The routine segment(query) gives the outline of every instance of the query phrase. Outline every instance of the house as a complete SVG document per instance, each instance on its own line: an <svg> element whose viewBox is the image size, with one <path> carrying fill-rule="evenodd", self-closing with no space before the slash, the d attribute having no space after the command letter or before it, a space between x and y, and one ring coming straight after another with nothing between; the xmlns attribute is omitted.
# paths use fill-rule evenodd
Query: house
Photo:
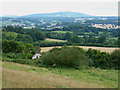
<svg viewBox="0 0 120 90"><path fill-rule="evenodd" d="M36 52L32 57L32 59L36 59L40 58L41 54L40 53L40 47L36 47Z"/></svg>
<svg viewBox="0 0 120 90"><path fill-rule="evenodd" d="M32 58L32 59L36 59L40 58L41 54L39 53L35 53Z"/></svg>

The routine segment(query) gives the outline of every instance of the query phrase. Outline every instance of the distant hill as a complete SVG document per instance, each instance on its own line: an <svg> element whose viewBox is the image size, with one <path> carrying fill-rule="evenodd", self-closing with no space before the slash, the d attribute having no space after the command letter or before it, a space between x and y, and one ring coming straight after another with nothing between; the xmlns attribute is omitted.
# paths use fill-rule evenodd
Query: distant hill
<svg viewBox="0 0 120 90"><path fill-rule="evenodd" d="M91 16L83 13L75 12L57 12L55 13L44 13L34 14L22 16L25 17L89 17Z"/></svg>

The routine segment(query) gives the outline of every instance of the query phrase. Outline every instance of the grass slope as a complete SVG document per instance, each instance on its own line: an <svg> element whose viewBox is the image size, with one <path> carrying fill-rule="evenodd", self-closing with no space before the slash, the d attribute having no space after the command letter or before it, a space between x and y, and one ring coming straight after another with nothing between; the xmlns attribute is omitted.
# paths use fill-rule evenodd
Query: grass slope
<svg viewBox="0 0 120 90"><path fill-rule="evenodd" d="M32 66L19 64L7 62L3 62L3 78L2 82L3 88L117 88L118 84L118 71L114 70L105 70L92 68L88 70L78 70L67 68L55 68L35 67Z"/></svg>

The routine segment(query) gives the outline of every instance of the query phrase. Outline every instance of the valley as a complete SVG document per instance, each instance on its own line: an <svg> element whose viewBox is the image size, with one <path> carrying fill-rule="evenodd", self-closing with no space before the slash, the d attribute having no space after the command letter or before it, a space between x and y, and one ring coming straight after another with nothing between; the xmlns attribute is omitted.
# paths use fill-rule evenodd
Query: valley
<svg viewBox="0 0 120 90"><path fill-rule="evenodd" d="M119 36L120 31L118 28L118 16L94 16L78 12L56 12L54 13L38 13L20 16L7 17L3 17L0 21L0 27L2 39L1 43L2 47L2 87L5 88L118 88L118 71L120 68L120 62L118 62L120 57L120 34Z"/></svg>

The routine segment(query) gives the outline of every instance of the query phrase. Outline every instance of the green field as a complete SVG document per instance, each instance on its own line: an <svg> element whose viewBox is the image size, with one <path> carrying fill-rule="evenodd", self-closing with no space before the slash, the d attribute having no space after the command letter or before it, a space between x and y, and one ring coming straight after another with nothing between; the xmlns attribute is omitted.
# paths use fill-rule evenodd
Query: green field
<svg viewBox="0 0 120 90"><path fill-rule="evenodd" d="M78 37L83 37L85 35L78 35Z"/></svg>
<svg viewBox="0 0 120 90"><path fill-rule="evenodd" d="M97 68L91 68L87 70L78 70L70 68L61 68L43 67L35 67L27 65L13 63L7 62L3 62L3 78L2 82L3 88L117 88L118 86L118 71L116 70L105 70Z"/></svg>

